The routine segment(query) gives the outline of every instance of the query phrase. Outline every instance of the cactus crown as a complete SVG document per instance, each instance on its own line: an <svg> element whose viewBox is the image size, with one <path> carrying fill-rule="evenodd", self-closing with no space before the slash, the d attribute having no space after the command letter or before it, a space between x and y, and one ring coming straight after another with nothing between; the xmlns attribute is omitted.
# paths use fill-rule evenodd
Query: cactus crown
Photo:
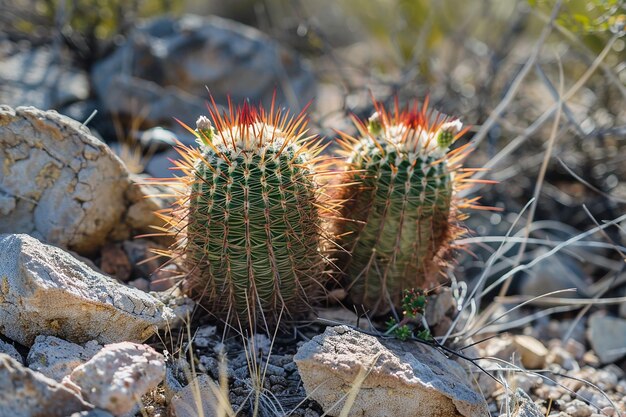
<svg viewBox="0 0 626 417"><path fill-rule="evenodd" d="M317 138L308 136L304 111L295 117L276 109L273 101L268 113L261 107L254 107L246 103L236 109L230 102L227 111L221 113L213 100L209 106L210 118L200 116L195 130L183 124L197 139L199 149L178 145L181 160L176 163L183 176L176 179L180 197L177 205L162 216L170 224L169 233L178 238L169 256L182 258L187 271L186 289L213 314L232 322L251 323L278 322L281 317L292 317L309 309L311 299L323 285L321 281L326 265L323 244L327 237L323 230L321 219L324 209L318 201L325 190L318 184L317 177L325 172L319 155L323 148Z"/></svg>
<svg viewBox="0 0 626 417"><path fill-rule="evenodd" d="M349 162L356 157L359 149L377 148L376 150L366 151L361 155L371 163L375 160L380 160L376 155L384 158L390 154L406 155L412 164L415 158L425 159L430 158L443 158L448 152L448 147L468 130L462 128L462 123L457 119L451 119L437 115L432 123L433 115L428 109L428 101L421 109L416 102L410 107L400 110L396 99L393 113L386 110L382 104L374 100L375 112L366 122L353 116L353 120L359 132L359 139L355 139L347 135L343 134L342 146Z"/></svg>
<svg viewBox="0 0 626 417"><path fill-rule="evenodd" d="M457 192L462 188L474 171L460 168L469 151L468 144L449 151L449 146L465 132L459 120L447 118L428 110L428 101L421 107L416 103L400 111L397 98L392 112L388 111L381 103L374 100L375 113L366 121L353 117L359 135L357 139L342 133L341 145L346 159L346 172L353 172L353 181L358 184L349 191L343 215L347 220L339 230L346 234L344 245L352 254L345 268L353 301L374 313L385 313L394 305L399 308L403 290L414 287L427 287L434 284L442 272L452 241L462 233L460 208L474 207L475 200L467 200L457 197Z"/></svg>
<svg viewBox="0 0 626 417"><path fill-rule="evenodd" d="M210 119L205 116L200 116L196 123L198 129L194 130L183 124L187 129L197 137L198 144L210 148L216 156L226 161L246 153L262 154L270 152L278 156L285 150L292 151L297 147L303 157L311 153L317 155L322 149L312 136L305 138L306 130L305 109L295 117L290 117L289 113L275 109L274 99L268 113L262 106L255 107L246 102L241 106L235 107L229 99L228 112L220 113L217 106L213 101L209 108L211 118L215 124L214 128Z"/></svg>

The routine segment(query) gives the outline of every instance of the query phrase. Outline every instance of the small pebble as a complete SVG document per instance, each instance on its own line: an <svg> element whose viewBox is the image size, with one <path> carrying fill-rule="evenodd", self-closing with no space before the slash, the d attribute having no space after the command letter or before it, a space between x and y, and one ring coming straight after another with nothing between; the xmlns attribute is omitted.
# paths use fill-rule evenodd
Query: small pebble
<svg viewBox="0 0 626 417"><path fill-rule="evenodd" d="M590 366L596 367L599 366L600 362L598 357L597 357L593 351L588 351L583 355L582 359L584 363Z"/></svg>
<svg viewBox="0 0 626 417"><path fill-rule="evenodd" d="M593 414L594 410L589 406L581 401L575 399L564 411L572 417L589 417Z"/></svg>

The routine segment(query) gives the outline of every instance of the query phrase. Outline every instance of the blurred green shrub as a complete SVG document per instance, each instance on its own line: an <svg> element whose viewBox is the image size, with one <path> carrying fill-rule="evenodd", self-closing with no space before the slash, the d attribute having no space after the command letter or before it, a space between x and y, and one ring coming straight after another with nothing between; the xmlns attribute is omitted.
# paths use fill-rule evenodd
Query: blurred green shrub
<svg viewBox="0 0 626 417"><path fill-rule="evenodd" d="M448 7L450 2L444 1L438 4L428 0L372 0L364 3L360 0L344 0L342 3L344 8L360 20L372 35L393 47L398 55L397 58L405 62L412 60L415 56L416 49L424 48L429 49L439 42L445 35L448 29L453 23L455 12Z"/></svg>
<svg viewBox="0 0 626 417"><path fill-rule="evenodd" d="M477 37L496 44L499 40L496 35L507 30L517 6L516 0L472 0L466 1L448 0L371 0L364 2L360 0L340 0L346 14L354 16L362 25L366 32L378 40L381 47L393 53L391 58L378 64L385 66L382 71L399 68L415 67L425 76L429 76L429 61L439 54L433 52L448 40L461 44L467 39Z"/></svg>
<svg viewBox="0 0 626 417"><path fill-rule="evenodd" d="M623 0L564 0L557 18L557 22L564 27L574 32L587 33L600 33L613 31L618 24L626 17L626 8ZM531 6L543 11L549 13L556 4L556 0L528 0Z"/></svg>
<svg viewBox="0 0 626 417"><path fill-rule="evenodd" d="M88 38L103 40L111 38L119 34L123 34L134 22L136 18L148 17L160 14L179 11L183 4L182 0L69 0L35 0L35 10L53 25L62 25L64 30L78 33Z"/></svg>
<svg viewBox="0 0 626 417"><path fill-rule="evenodd" d="M117 42L133 28L138 19L163 14L179 14L183 9L185 0L14 0L1 7L4 13L0 13L0 27L13 40L25 39L31 41L48 43L51 39L62 39L80 59L81 63L87 67L104 54Z"/></svg>

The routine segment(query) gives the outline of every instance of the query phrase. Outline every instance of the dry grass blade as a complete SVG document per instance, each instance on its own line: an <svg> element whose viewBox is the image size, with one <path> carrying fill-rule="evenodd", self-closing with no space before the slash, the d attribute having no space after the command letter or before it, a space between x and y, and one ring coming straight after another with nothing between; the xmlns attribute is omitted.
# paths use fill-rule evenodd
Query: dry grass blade
<svg viewBox="0 0 626 417"><path fill-rule="evenodd" d="M539 297L533 297L522 295L512 296L496 297L495 302L502 304L510 304L525 303L535 305L568 305L575 306L598 305L605 305L620 304L626 302L626 297L597 298L589 299L565 298L545 296Z"/></svg>
<svg viewBox="0 0 626 417"><path fill-rule="evenodd" d="M524 232L524 240L520 246L515 262L515 266L519 265L526 248L527 240L530 235L530 227L533 221L547 170L549 162L552 156L554 145L556 141L558 128L560 121L561 112L563 108L563 102L562 97L564 79L563 70L560 60L557 60L559 69L559 95L558 93L557 111L552 128L548 144L536 183L531 205L530 206L527 222ZM512 276L506 280L500 290L499 296L505 296L511 284Z"/></svg>
<svg viewBox="0 0 626 417"><path fill-rule="evenodd" d="M487 293L493 290L510 277L519 272L528 269L547 258L562 250L571 244L608 227L613 226L626 220L626 214L625 214L600 226L593 228L570 239L558 245L546 253L537 257L527 264L520 265L514 268L505 274L489 286L483 293Z"/></svg>
<svg viewBox="0 0 626 417"><path fill-rule="evenodd" d="M381 354L381 352L375 356L367 367L361 367L349 391L338 400L334 405L324 412L321 417L325 417L340 404L344 401L344 404L338 417L347 417L354 403L363 383L375 366Z"/></svg>
<svg viewBox="0 0 626 417"><path fill-rule="evenodd" d="M467 337L471 337L482 332L485 328L498 321L512 312L532 302L545 296L548 297L557 294L568 292L576 292L576 288L572 288L568 289L560 290L555 291L531 298L530 300L522 302L507 310L503 313L499 315L483 325L477 328L473 331L468 334Z"/></svg>
<svg viewBox="0 0 626 417"><path fill-rule="evenodd" d="M596 404L590 399L578 395L575 391L560 383L554 379L543 374L549 373L563 378L575 380L591 387L596 390L610 403L618 417L622 417L618 407L602 389L598 386L589 381L568 375L557 373L547 369L529 370L521 368L510 362L496 357L486 357L482 359L488 359L495 362L507 364L507 367L499 367L495 369L491 369L487 368L487 370L507 371L510 372L523 373L537 376L548 381L553 384L558 386L566 391L574 397L577 397L600 410L600 406Z"/></svg>
<svg viewBox="0 0 626 417"><path fill-rule="evenodd" d="M508 156L521 146L526 140L539 130L539 129L557 110L560 104L556 103L547 110L520 134L513 139L509 143L484 165L484 168L491 169L499 165ZM571 88L566 93L561 96L561 102L565 103L577 93L586 83L606 57L619 37L615 34L609 41L587 70ZM459 194L463 197L475 192L485 184L477 184L464 190ZM486 171L475 174L477 179L484 177Z"/></svg>
<svg viewBox="0 0 626 417"><path fill-rule="evenodd" d="M507 240L523 214L532 202L531 199L524 207L516 217L514 221L507 231L497 251L489 259L486 266L468 298L468 302L462 305L448 330L440 342L444 344L456 327L462 315L463 310L469 305L476 307L475 299L482 288L492 266L501 254Z"/></svg>
<svg viewBox="0 0 626 417"><path fill-rule="evenodd" d="M557 160L562 167L573 177L579 182L584 185L588 188L597 193L603 196L608 199L615 201L619 203L626 204L626 199L616 197L604 192L591 184L579 175L572 170L561 158L557 158Z"/></svg>
<svg viewBox="0 0 626 417"><path fill-rule="evenodd" d="M562 0L558 0L554 6L550 18L550 22L545 25L528 59L514 80L501 101L490 114L487 120L483 124L472 140L473 146L477 146L481 143L500 116L509 105L515 96L523 81L530 70L534 65L545 42L553 27L553 23L555 20L561 7Z"/></svg>

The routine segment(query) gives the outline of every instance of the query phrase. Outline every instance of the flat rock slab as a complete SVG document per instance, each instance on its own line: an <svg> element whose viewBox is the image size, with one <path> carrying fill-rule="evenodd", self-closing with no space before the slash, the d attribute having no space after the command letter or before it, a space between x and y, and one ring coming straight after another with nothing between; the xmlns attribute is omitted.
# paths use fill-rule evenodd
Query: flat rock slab
<svg viewBox="0 0 626 417"><path fill-rule="evenodd" d="M0 233L28 233L44 241L82 253L91 253L99 248L124 215L126 206L125 193L130 183L127 171L123 164L106 145L90 134L89 130L78 122L54 111L44 111L31 107L18 107L0 106Z"/></svg>
<svg viewBox="0 0 626 417"><path fill-rule="evenodd" d="M35 417L39 416L54 417L64 417L76 412L91 410L93 406L83 401L78 394L53 380L24 367L10 356L0 353L0 417Z"/></svg>
<svg viewBox="0 0 626 417"><path fill-rule="evenodd" d="M369 372L360 387L348 416L441 417L477 417L489 415L486 402L480 394L473 390L462 367L436 350L420 344L389 341L383 344L376 338L354 330L346 326L332 327L303 345L294 357L307 394L321 405L323 409L331 415L338 415L361 370Z"/></svg>
<svg viewBox="0 0 626 417"><path fill-rule="evenodd" d="M0 333L26 346L30 346L37 335L51 335L79 344L94 340L102 344L124 341L142 342L174 317L171 310L152 296L134 288L127 287L106 276L95 271L60 248L44 244L30 236L22 235L0 235L0 324Z"/></svg>

